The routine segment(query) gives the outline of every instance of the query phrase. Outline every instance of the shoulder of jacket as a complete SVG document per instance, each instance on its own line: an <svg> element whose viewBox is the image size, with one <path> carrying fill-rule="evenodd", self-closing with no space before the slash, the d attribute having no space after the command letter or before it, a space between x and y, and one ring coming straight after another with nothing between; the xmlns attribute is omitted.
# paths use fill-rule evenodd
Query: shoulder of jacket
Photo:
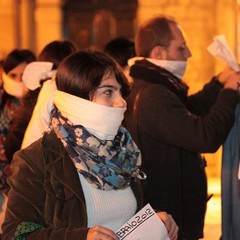
<svg viewBox="0 0 240 240"><path fill-rule="evenodd" d="M151 84L147 84L139 88L142 93L142 95L148 97L149 95L153 96L160 97L164 95L168 96L173 95L171 96L176 96L176 94L175 94L165 86L161 84L157 84L149 83Z"/></svg>
<svg viewBox="0 0 240 240"><path fill-rule="evenodd" d="M22 150L20 154L24 157L30 161L34 161L37 165L39 164L41 165L44 157L45 159L47 155L52 157L52 156L59 155L64 149L64 148L60 140L58 140L54 132L50 131L52 132L46 133L48 132L44 133L43 137L34 142L30 145Z"/></svg>

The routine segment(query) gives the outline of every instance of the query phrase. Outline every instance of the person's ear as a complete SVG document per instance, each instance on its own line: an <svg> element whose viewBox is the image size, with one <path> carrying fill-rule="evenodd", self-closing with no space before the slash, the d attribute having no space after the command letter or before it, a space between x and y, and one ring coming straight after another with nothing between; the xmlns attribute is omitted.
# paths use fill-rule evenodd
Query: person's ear
<svg viewBox="0 0 240 240"><path fill-rule="evenodd" d="M156 46L151 50L150 57L151 58L161 60L166 60L167 58L167 52L165 48L160 46Z"/></svg>

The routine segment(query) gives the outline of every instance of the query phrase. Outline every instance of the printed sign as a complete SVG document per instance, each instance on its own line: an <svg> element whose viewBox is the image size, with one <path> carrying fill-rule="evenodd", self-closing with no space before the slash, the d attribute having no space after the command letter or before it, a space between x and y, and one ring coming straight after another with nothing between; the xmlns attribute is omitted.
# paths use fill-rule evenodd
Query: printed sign
<svg viewBox="0 0 240 240"><path fill-rule="evenodd" d="M167 230L161 220L152 208L150 204L148 204L137 213L121 227L116 231L116 233L120 240L170 240L167 233Z"/></svg>

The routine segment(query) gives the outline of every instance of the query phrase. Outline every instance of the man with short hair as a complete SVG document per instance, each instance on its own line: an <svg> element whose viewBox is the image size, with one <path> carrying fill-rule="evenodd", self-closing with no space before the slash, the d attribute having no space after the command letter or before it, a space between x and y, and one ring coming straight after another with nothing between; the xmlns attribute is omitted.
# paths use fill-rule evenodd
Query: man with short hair
<svg viewBox="0 0 240 240"><path fill-rule="evenodd" d="M205 171L206 161L201 157L201 153L214 153L225 140L233 124L236 105L239 101L239 86L240 76L228 67L217 77L213 77L209 83L199 92L191 96L187 96L188 86L181 80L185 72L187 61L191 54L184 37L183 31L174 19L161 16L152 19L141 26L135 35L135 47L138 58L130 60L133 64L130 69L130 75L134 80L132 91L127 100L128 108L125 117L125 126L131 132L143 155L143 170L147 175L147 180L144 186L144 198L146 203L150 203L153 208L166 211L172 215L179 227L179 240L195 240L203 237L204 216L206 211L207 193L207 181Z"/></svg>

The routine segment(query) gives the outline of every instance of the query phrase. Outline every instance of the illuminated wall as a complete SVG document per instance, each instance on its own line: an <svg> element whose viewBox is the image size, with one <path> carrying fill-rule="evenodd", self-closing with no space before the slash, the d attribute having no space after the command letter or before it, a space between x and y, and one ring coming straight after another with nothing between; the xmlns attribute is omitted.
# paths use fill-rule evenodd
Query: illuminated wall
<svg viewBox="0 0 240 240"><path fill-rule="evenodd" d="M240 57L240 39L239 35L240 31L240 26L236 25L239 19L238 14L240 8L236 0L160 0L138 0L138 5L135 22L136 27L141 23L149 18L158 14L164 14L174 16L186 32L188 44L192 52L193 56L190 60L185 79L190 86L190 93L197 91L209 80L212 75L217 73L223 68L224 64L219 60L214 59L207 51L206 48L211 42L213 37L220 34L224 34L235 53ZM38 54L43 47L50 41L57 39L62 39L66 36L63 28L64 22L64 6L69 1L59 0L0 0L0 58L3 58L8 52L14 48L29 48ZM209 159L208 164L212 175L219 175L221 152L208 156ZM114 0L95 0L98 4L111 2ZM112 35L116 34L113 28Z"/></svg>
<svg viewBox="0 0 240 240"><path fill-rule="evenodd" d="M239 8L237 5L237 0L210 0L206 1L198 0L138 0L138 7L136 21L136 26L145 20L157 14L167 14L175 17L177 21L181 24L186 33L189 46L192 51L193 55L189 65L186 77L192 87L189 91L194 92L201 87L203 83L222 68L221 62L214 60L206 50L206 46L211 43L213 36L220 34L225 34L229 43L233 50L237 53L240 42L237 32L237 11ZM24 48L28 47L37 53L51 40L64 38L63 25L64 20L63 16L64 6L67 1L59 0L0 0L0 25L1 29L0 38L0 58L4 57L10 50L16 47L20 48ZM96 0L95 2L110 2L112 0Z"/></svg>
<svg viewBox="0 0 240 240"><path fill-rule="evenodd" d="M63 39L62 26L62 6L65 2L61 0L0 0L0 25L1 29L0 38L0 58L4 57L6 54L14 48L28 48L33 50L37 55L43 47L49 42L56 39Z"/></svg>

